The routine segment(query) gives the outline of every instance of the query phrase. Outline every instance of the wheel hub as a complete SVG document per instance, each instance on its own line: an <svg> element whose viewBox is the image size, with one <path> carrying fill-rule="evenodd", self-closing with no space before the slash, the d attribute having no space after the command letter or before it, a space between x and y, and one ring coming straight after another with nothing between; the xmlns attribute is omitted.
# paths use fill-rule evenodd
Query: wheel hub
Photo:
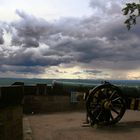
<svg viewBox="0 0 140 140"><path fill-rule="evenodd" d="M103 105L104 108L107 109L111 109L112 108L112 104L111 101L105 101Z"/></svg>

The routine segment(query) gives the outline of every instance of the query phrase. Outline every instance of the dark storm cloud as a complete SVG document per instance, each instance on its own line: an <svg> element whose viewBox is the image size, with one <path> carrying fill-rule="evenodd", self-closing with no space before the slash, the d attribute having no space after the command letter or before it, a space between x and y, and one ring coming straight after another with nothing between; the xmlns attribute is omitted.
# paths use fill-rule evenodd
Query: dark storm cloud
<svg viewBox="0 0 140 140"><path fill-rule="evenodd" d="M3 44L4 43L3 34L3 29L0 28L0 44Z"/></svg>
<svg viewBox="0 0 140 140"><path fill-rule="evenodd" d="M27 14L21 11L18 11L17 9L16 13L21 19L18 21L13 22L11 23L12 31L12 44L15 45L20 45L24 47L38 47L39 45L39 41L41 36L46 36L47 34L47 30L49 33L49 31L51 27L51 25L45 20L41 18L37 18L31 15L27 15Z"/></svg>
<svg viewBox="0 0 140 140"><path fill-rule="evenodd" d="M132 51L132 45L135 46L139 46L139 41L133 42L132 40L130 41L125 41L119 42L119 40L117 39L110 40L106 38L91 38L87 39L83 39L71 40L66 40L62 42L57 44L54 49L58 51L62 50L64 52L68 55L70 56L71 55L74 59L75 57L75 61L83 63L91 62L97 60L104 61L109 61L113 62L118 61L124 61L131 60L129 61L135 60L139 60L140 58L140 56L138 55L140 52L140 48L138 47ZM129 36L126 38L129 39Z"/></svg>
<svg viewBox="0 0 140 140"><path fill-rule="evenodd" d="M16 54L14 53L7 57L5 57L5 59L3 59L4 57L5 56L1 57L0 56L1 62L0 61L1 66L3 64L8 65L25 66L54 66L58 65L62 63L69 63L69 57L67 56L63 56L61 57L57 55L53 55L43 56L39 51L39 49L33 50L29 50L29 51L22 49L18 49L20 50L16 51Z"/></svg>
<svg viewBox="0 0 140 140"><path fill-rule="evenodd" d="M69 36L76 36L76 34L78 30L76 26L80 24L80 21L72 18L73 19L68 18L60 20L53 22L48 23L45 19L41 18L38 18L32 15L28 15L27 13L17 10L16 13L20 18L20 20L12 22L11 25L12 43L12 45L19 45L27 47L37 47L40 45L38 44L44 42L42 43L50 44L50 42L60 39L60 37L67 36L69 33ZM62 32L62 36L61 34Z"/></svg>
<svg viewBox="0 0 140 140"><path fill-rule="evenodd" d="M42 18L38 18L34 16L20 11L16 11L16 13L20 18L19 20L9 23L5 26L5 30L10 32L11 36L11 47L0 50L0 65L4 64L8 66L17 66L21 67L24 71L28 71L22 67L37 67L41 66L42 67L57 66L61 64L68 64L87 65L96 67L100 69L102 68L117 69L134 69L139 67L140 53L139 40L140 32L137 24L135 28L128 32L123 23L123 19L120 11L121 7L119 2L107 0L106 4L103 0L96 1L92 0L91 1L90 5L95 13L99 11L98 15L93 15L89 17L81 18L65 18L61 19L51 22L49 22ZM0 44L4 43L3 36L3 30L0 30ZM19 49L14 49L14 46L19 47ZM29 71L33 71L30 68ZM94 74L96 72L93 70Z"/></svg>
<svg viewBox="0 0 140 140"><path fill-rule="evenodd" d="M91 74L98 74L103 72L100 70L85 70L84 72Z"/></svg>
<svg viewBox="0 0 140 140"><path fill-rule="evenodd" d="M73 74L79 75L80 74L88 74L93 75L100 74L104 71L91 69L86 69L86 70L74 72Z"/></svg>
<svg viewBox="0 0 140 140"><path fill-rule="evenodd" d="M37 74L44 73L44 68L43 67L35 66L36 67L30 66L29 67L23 66L13 66L5 65L1 65L0 68L0 72L6 73L10 71L10 72L14 72L24 74L28 73L33 74Z"/></svg>

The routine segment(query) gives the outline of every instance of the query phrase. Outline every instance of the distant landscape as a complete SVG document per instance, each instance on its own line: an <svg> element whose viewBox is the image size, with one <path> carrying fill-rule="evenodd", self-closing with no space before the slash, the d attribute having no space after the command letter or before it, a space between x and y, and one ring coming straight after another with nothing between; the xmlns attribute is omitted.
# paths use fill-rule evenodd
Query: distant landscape
<svg viewBox="0 0 140 140"><path fill-rule="evenodd" d="M91 83L96 84L100 84L105 80L101 80L87 79L40 79L32 78L34 79L22 78L0 78L0 86L5 86L13 84L15 82L24 82L25 85L34 85L39 83L42 84L52 84L52 83L54 80L66 82L70 82L83 83ZM140 80L106 80L109 82L113 84L120 85L130 85L135 86L140 85Z"/></svg>

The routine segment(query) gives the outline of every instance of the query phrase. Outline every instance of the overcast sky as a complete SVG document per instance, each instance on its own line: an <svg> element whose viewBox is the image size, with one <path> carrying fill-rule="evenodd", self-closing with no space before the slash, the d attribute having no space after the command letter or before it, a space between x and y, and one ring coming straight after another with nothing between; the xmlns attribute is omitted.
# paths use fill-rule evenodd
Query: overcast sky
<svg viewBox="0 0 140 140"><path fill-rule="evenodd" d="M65 78L112 79L140 79L140 22L138 19L136 27L135 25L129 32L123 23L126 17L123 16L121 10L124 5L124 0L47 0L0 0L0 77L44 78Z"/></svg>

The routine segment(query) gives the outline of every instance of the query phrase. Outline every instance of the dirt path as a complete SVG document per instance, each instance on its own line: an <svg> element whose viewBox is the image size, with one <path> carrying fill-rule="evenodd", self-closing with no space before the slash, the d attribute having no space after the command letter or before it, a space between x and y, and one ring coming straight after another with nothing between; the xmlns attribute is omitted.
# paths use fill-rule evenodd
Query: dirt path
<svg viewBox="0 0 140 140"><path fill-rule="evenodd" d="M135 139L133 140L139 140L140 138L140 112L132 111L127 111L124 116L120 123L114 126L110 127L104 127L100 128L92 127L82 127L82 122L84 121L85 117L85 113L79 112L66 113L62 113L43 115L35 115L29 116L27 117L30 123L30 124L32 131L33 136L33 140L126 140L124 139L129 140Z"/></svg>

